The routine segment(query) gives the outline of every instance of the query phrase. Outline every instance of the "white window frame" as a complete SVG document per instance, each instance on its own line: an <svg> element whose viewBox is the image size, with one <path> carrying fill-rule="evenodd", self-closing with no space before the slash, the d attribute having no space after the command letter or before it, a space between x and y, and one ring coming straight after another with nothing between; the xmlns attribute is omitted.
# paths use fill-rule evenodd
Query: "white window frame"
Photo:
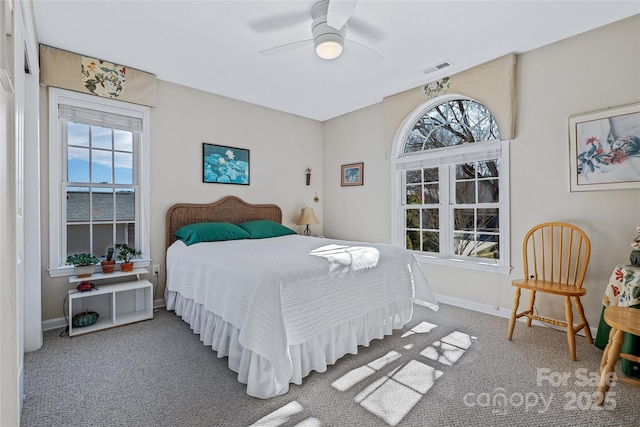
<svg viewBox="0 0 640 427"><path fill-rule="evenodd" d="M422 262L438 265L504 274L509 274L510 270L509 177L509 141L488 141L429 150L404 155L403 148L409 134L419 119L431 109L440 104L456 99L464 99L479 102L471 98L456 94L450 94L437 97L423 103L413 110L404 120L398 129L393 140L391 166L391 239L393 245L406 248L405 231L404 203L405 191L402 171L413 168L443 166L468 161L496 158L500 159L500 172L499 177L500 193L499 212L500 234L499 242L500 248L500 259L495 263L488 260L453 256L451 245L453 241L452 208L441 198L439 202L440 222L441 254L411 251ZM445 171L449 168L440 167L440 193L446 196L446 201L451 200L452 194L452 177ZM500 153L499 157L495 157L495 153Z"/></svg>
<svg viewBox="0 0 640 427"><path fill-rule="evenodd" d="M150 111L149 107L94 96L52 87L49 90L49 268L50 278L74 275L74 266L65 265L66 255L62 249L66 238L63 234L66 229L66 219L64 215L63 193L61 184L65 178L66 166L64 129L59 118L58 105L62 104L138 118L142 120L142 130L137 154L134 158L139 184L138 202L136 208L136 214L139 226L139 240L136 244L136 249L142 250L142 257L135 260L136 267L145 267L150 265L150 172L150 155L149 151L150 143L149 135Z"/></svg>

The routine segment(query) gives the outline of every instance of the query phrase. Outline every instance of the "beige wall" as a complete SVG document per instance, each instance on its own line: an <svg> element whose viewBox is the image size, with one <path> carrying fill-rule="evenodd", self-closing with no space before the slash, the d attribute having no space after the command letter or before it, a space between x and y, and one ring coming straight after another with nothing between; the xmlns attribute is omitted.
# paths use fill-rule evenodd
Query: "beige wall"
<svg viewBox="0 0 640 427"><path fill-rule="evenodd" d="M294 225L301 208L311 205L321 224L312 226L313 234L322 234L323 218L322 182L323 176L322 123L315 121L169 83L158 81L158 107L151 109L150 149L151 175L150 214L151 256L153 264L161 264L161 273L156 297L161 299L164 291L165 215L169 206L175 202L208 203L227 195L236 195L251 203L276 203L282 208L284 224L302 233L302 226ZM250 149L250 185L206 184L202 182L202 142ZM67 278L50 278L47 272L49 255L48 233L42 235L43 320L59 319L62 315L62 304L69 286ZM47 90L41 89L42 188L48 190L48 149ZM48 230L48 194L46 190L42 194L43 230ZM312 171L311 186L305 186L305 170L310 167ZM312 200L316 192L321 199L317 204Z"/></svg>
<svg viewBox="0 0 640 427"><path fill-rule="evenodd" d="M564 220L578 224L585 229L592 241L592 257L585 284L589 294L583 299L586 313L592 327L597 327L601 309L601 300L608 277L617 264L628 262L631 242L635 235L635 228L640 222L640 190L569 193L568 116L640 101L640 15L517 56L515 88L517 98L515 128L516 136L511 143L510 161L511 171L511 257L513 269L510 276L422 264L434 291L439 294L490 307L503 307L502 314L509 311L514 296L510 280L523 274L520 256L521 240L527 229L537 223L549 220ZM397 127L405 116L426 99L418 96L407 96L402 105L397 105L397 98L325 122L325 186L325 234L359 240L390 240L390 217L388 205L390 197L390 152ZM357 188L340 188L338 178L340 164L365 159L365 186ZM562 302L541 297L536 301L539 313L557 318L564 317ZM348 221L353 212L362 212L354 222Z"/></svg>
<svg viewBox="0 0 640 427"><path fill-rule="evenodd" d="M636 225L640 224L640 190L569 193L568 116L628 104L640 102L640 15L624 20L519 56L516 71L518 99L517 137L511 147L511 229L514 242L518 241L532 224L552 219L567 220L584 227L592 242L592 253L586 283L585 311L592 326L597 326L604 289L615 265L628 262ZM514 276L523 274L517 251L518 247L512 246ZM553 317L562 318L563 308L554 303ZM537 172L539 165L544 165L544 173ZM538 306L543 309L545 300L541 300Z"/></svg>
<svg viewBox="0 0 640 427"><path fill-rule="evenodd" d="M324 128L324 187L325 203L324 228L326 237L375 242L390 242L390 193L388 148L382 135L384 134L383 109L381 103L368 107L326 122ZM363 186L341 187L341 164L363 162Z"/></svg>

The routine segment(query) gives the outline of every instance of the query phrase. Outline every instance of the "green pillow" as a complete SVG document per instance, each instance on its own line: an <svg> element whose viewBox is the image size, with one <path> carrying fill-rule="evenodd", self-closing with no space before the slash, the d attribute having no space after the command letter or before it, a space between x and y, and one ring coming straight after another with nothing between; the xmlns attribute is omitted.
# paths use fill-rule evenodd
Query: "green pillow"
<svg viewBox="0 0 640 427"><path fill-rule="evenodd" d="M184 226L176 231L175 236L187 245L191 245L196 243L218 241L245 239L250 238L249 233L238 226L225 222L205 222L201 223L196 223Z"/></svg>
<svg viewBox="0 0 640 427"><path fill-rule="evenodd" d="M251 239L257 239L275 237L293 234L298 234L293 230L276 222L268 220L257 220L239 224L237 225L249 234Z"/></svg>

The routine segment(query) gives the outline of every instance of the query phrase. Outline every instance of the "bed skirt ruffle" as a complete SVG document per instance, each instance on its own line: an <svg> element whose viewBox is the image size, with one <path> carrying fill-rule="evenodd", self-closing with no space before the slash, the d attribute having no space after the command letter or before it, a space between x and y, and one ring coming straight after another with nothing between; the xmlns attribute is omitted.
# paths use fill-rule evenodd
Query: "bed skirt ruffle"
<svg viewBox="0 0 640 427"><path fill-rule="evenodd" d="M372 310L361 317L325 331L300 344L288 347L293 372L287 384L278 384L271 361L242 346L239 339L240 330L217 315L206 311L204 306L175 292L166 290L165 295L166 308L180 316L200 338L203 343L216 351L219 358L228 357L228 367L238 374L238 380L247 386L247 394L264 399L286 393L290 383L301 385L303 379L312 371L325 372L328 365L332 365L340 358L348 353L357 354L359 346L368 346L373 339L379 339L392 334L394 329L400 329L411 319L413 307L411 299L396 300L384 307Z"/></svg>

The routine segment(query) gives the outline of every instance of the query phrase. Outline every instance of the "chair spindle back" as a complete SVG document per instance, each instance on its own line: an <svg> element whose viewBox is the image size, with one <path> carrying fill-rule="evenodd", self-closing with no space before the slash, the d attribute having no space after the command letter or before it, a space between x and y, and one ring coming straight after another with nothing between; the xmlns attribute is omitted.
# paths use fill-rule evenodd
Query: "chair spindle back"
<svg viewBox="0 0 640 427"><path fill-rule="evenodd" d="M582 287L589 260L591 246L588 237L579 227L563 222L548 222L533 227L525 236L523 243L523 255L525 278L537 280L542 280L563 285Z"/></svg>

